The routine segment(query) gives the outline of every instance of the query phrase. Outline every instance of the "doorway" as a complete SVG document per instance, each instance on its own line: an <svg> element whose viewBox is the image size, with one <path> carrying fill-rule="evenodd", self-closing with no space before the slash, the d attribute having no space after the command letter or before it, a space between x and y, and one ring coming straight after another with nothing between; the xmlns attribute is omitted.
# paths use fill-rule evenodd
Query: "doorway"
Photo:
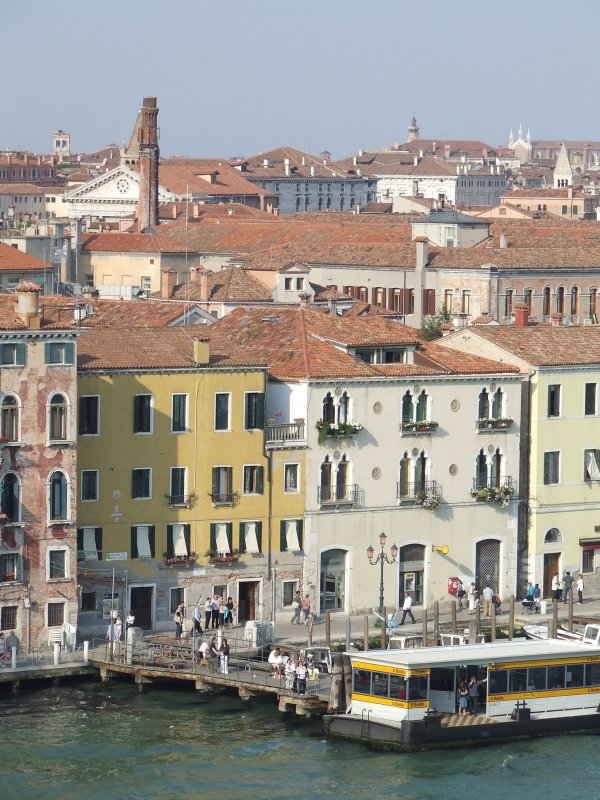
<svg viewBox="0 0 600 800"><path fill-rule="evenodd" d="M543 597L550 597L551 595L552 577L556 574L560 575L559 564L560 566L560 553L545 553L544 558Z"/></svg>
<svg viewBox="0 0 600 800"><path fill-rule="evenodd" d="M153 626L152 612L154 586L132 586L130 590L130 612L135 618L135 625L144 629L151 629Z"/></svg>
<svg viewBox="0 0 600 800"><path fill-rule="evenodd" d="M238 585L238 623L241 624L256 619L256 612L258 604L259 588L259 581L240 581Z"/></svg>
<svg viewBox="0 0 600 800"><path fill-rule="evenodd" d="M321 554L320 586L319 613L343 611L345 606L345 587L346 581L345 576L346 570L345 565L346 551L339 549L332 549Z"/></svg>

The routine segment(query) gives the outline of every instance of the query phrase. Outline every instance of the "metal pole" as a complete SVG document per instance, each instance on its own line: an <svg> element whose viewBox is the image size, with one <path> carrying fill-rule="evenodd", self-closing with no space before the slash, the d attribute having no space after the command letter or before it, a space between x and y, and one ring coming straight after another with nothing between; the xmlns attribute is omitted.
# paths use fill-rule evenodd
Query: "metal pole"
<svg viewBox="0 0 600 800"><path fill-rule="evenodd" d="M328 610L325 614L325 643L328 648L331 644L331 622L330 613Z"/></svg>
<svg viewBox="0 0 600 800"><path fill-rule="evenodd" d="M514 595L511 595L510 600L510 608L509 631L509 640L513 639L514 632L515 610L515 599Z"/></svg>
<svg viewBox="0 0 600 800"><path fill-rule="evenodd" d="M114 615L115 611L114 606L114 598L115 576L115 570L113 566L112 573L112 587L111 592L110 615L110 637L109 656L109 660L111 663L114 659Z"/></svg>
<svg viewBox="0 0 600 800"><path fill-rule="evenodd" d="M381 648L385 650L387 646L386 642L387 624L387 611L385 607L381 610L385 620L381 623Z"/></svg>
<svg viewBox="0 0 600 800"><path fill-rule="evenodd" d="M452 633L456 633L457 623L457 612L456 601L451 601L451 626Z"/></svg>
<svg viewBox="0 0 600 800"><path fill-rule="evenodd" d="M351 618L346 616L346 651L349 651L351 644ZM328 647L330 644L328 641Z"/></svg>
<svg viewBox="0 0 600 800"><path fill-rule="evenodd" d="M382 545L381 552L379 559L381 564L380 579L380 596L379 609L380 613L383 613L384 595L384 549Z"/></svg>

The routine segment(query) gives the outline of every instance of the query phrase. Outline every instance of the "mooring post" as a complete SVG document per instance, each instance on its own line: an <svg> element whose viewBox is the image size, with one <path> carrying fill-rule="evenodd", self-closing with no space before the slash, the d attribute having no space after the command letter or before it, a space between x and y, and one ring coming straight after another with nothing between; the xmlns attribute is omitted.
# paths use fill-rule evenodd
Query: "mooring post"
<svg viewBox="0 0 600 800"><path fill-rule="evenodd" d="M369 615L365 614L364 619L363 643L363 650L365 651L369 650L369 621L368 616Z"/></svg>
<svg viewBox="0 0 600 800"><path fill-rule="evenodd" d="M569 631L573 632L573 607L574 591L572 587L568 594L568 627Z"/></svg>
<svg viewBox="0 0 600 800"><path fill-rule="evenodd" d="M439 646L439 602L435 600L434 605L434 626L433 637L434 641L433 642L434 646Z"/></svg>
<svg viewBox="0 0 600 800"><path fill-rule="evenodd" d="M427 646L428 642L427 635L428 637L427 626L427 608L424 607L423 610L422 624L422 628L423 646Z"/></svg>
<svg viewBox="0 0 600 800"><path fill-rule="evenodd" d="M514 595L510 595L509 618L509 640L513 639L514 632L515 614L515 599Z"/></svg>
<svg viewBox="0 0 600 800"><path fill-rule="evenodd" d="M558 625L558 602L556 598L553 598L552 605L552 616L550 634L551 638L556 638L557 629Z"/></svg>
<svg viewBox="0 0 600 800"><path fill-rule="evenodd" d="M452 633L456 633L457 625L457 605L455 599L451 603L451 629Z"/></svg>
<svg viewBox="0 0 600 800"><path fill-rule="evenodd" d="M346 616L346 651L349 651L352 643L351 640L351 618Z"/></svg>
<svg viewBox="0 0 600 800"><path fill-rule="evenodd" d="M491 641L494 642L496 641L496 606L494 602L492 602L491 607Z"/></svg>
<svg viewBox="0 0 600 800"><path fill-rule="evenodd" d="M327 647L330 647L331 641L331 622L330 613L328 610L325 614L325 643Z"/></svg>
<svg viewBox="0 0 600 800"><path fill-rule="evenodd" d="M477 600L475 608L475 614L476 634L479 635L481 631L481 604L479 600Z"/></svg>
<svg viewBox="0 0 600 800"><path fill-rule="evenodd" d="M83 658L84 664L88 664L89 662L89 641L84 641L83 646Z"/></svg>

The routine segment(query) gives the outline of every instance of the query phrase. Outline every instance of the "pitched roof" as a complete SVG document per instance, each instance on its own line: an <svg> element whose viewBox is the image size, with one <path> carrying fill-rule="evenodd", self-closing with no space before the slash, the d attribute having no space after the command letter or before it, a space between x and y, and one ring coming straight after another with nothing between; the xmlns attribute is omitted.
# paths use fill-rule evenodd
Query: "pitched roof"
<svg viewBox="0 0 600 800"><path fill-rule="evenodd" d="M337 163L332 163L321 157L288 146L284 146L251 156L246 157L239 162L245 171L241 173L256 178L276 178L283 179L287 177L294 178L350 178L357 180L359 176L350 173ZM285 160L288 160L290 174L286 175L285 166ZM263 165L268 160L268 166ZM316 174L312 174L311 167Z"/></svg>
<svg viewBox="0 0 600 800"><path fill-rule="evenodd" d="M52 271L54 269L51 264L40 260L9 245L0 242L0 271L29 271L38 273L44 270Z"/></svg>
<svg viewBox="0 0 600 800"><path fill-rule="evenodd" d="M554 327L546 325L521 328L500 325L478 327L473 333L505 349L534 366L558 366L600 364L600 326L566 326Z"/></svg>
<svg viewBox="0 0 600 800"><path fill-rule="evenodd" d="M214 159L198 159L173 158L160 161L159 166L159 184L170 192L181 197L192 195L207 196L252 196L273 197L271 193L245 179L239 171L229 165L226 160ZM214 183L202 176L214 175Z"/></svg>
<svg viewBox="0 0 600 800"><path fill-rule="evenodd" d="M149 301L143 300L122 300L78 298L74 300L61 295L45 295L40 298L43 318L67 325L75 324L76 309L86 309L84 317L76 323L78 327L89 328L109 327L113 328L136 327L160 327L172 325L189 313L189 304L158 299Z"/></svg>
<svg viewBox="0 0 600 800"><path fill-rule="evenodd" d="M199 280L193 280L188 283L178 285L173 294L174 299L198 301L243 302L272 302L273 298L271 292L262 282L246 271L236 267L229 267L213 273L209 273L207 278L208 290L208 296L203 298Z"/></svg>
<svg viewBox="0 0 600 800"><path fill-rule="evenodd" d="M8 183L6 184L0 183L0 195L44 195L49 188L32 184L22 183Z"/></svg>
<svg viewBox="0 0 600 800"><path fill-rule="evenodd" d="M141 253L186 253L186 247L162 235L139 233L102 233L98 234L84 234L82 249L86 252L118 252Z"/></svg>

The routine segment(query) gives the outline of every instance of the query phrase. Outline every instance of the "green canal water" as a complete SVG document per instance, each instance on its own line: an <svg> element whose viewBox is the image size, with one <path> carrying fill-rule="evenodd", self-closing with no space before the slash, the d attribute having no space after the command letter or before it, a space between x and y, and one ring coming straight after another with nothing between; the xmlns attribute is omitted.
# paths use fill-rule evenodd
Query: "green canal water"
<svg viewBox="0 0 600 800"><path fill-rule="evenodd" d="M237 698L222 696L204 705L192 691L152 688L140 696L131 684L113 684L107 689L95 684L87 684L0 695L0 799L5 800L162 800L235 800L239 798L319 800L329 798L426 800L471 797L511 800L518 798L563 799L567 797L600 798L600 738L595 735L564 737L451 752L431 751L408 755L375 753L354 744L324 739L320 723L285 719L270 700L257 701L251 708L242 708Z"/></svg>

